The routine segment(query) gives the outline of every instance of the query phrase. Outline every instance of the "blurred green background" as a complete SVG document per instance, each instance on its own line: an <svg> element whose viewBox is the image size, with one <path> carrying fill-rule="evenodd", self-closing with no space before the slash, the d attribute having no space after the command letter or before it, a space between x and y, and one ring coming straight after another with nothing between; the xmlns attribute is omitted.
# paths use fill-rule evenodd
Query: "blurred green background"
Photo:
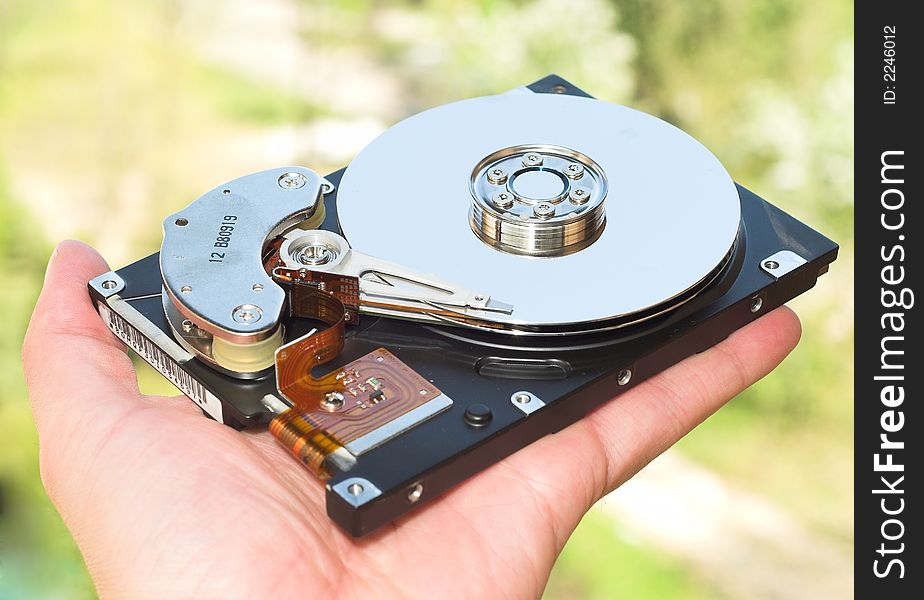
<svg viewBox="0 0 924 600"><path fill-rule="evenodd" d="M161 218L224 180L280 164L301 163L323 172L342 166L383 128L423 108L470 96L502 92L555 71L604 100L627 104L663 117L700 139L721 159L735 179L842 243L841 258L811 293L792 303L804 320L805 337L793 355L773 374L746 392L589 514L562 555L548 584L548 598L739 598L845 597L851 594L852 496L852 151L853 87L852 4L844 0L703 0L692 2L662 0L380 1L152 1L0 0L0 278L4 283L6 324L0 338L0 597L92 597L94 592L78 552L42 489L37 470L37 448L20 367L20 344L53 244L66 236L88 241L116 267L159 248ZM171 388L140 364L141 385L150 392Z"/></svg>

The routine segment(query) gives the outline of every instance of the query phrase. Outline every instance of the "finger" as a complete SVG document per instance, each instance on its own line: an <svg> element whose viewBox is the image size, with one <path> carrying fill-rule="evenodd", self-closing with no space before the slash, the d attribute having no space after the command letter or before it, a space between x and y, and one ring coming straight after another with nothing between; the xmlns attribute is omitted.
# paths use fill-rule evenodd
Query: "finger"
<svg viewBox="0 0 924 600"><path fill-rule="evenodd" d="M547 436L496 466L503 478L524 483L535 496L560 548L584 514L595 501L622 483L733 397L771 371L794 347L800 335L799 320L792 311L784 307L743 328L713 348L685 360L633 388L573 425L556 434Z"/></svg>
<svg viewBox="0 0 924 600"><path fill-rule="evenodd" d="M104 260L90 246L74 241L64 241L53 253L48 266L44 285L31 320L23 345L23 364L33 410L40 436L65 424L83 420L79 417L89 411L108 410L128 402L132 395L137 396L137 386L133 368L122 344L114 337L103 323L93 306L86 287L90 279L109 270Z"/></svg>
<svg viewBox="0 0 924 600"><path fill-rule="evenodd" d="M733 334L729 338L705 352L688 358L672 368L648 380L628 393L622 402L618 401L592 415L586 426L592 429L606 455L607 472L599 496L617 487L738 394L771 372L795 347L801 335L801 325L795 313L787 307L782 307Z"/></svg>

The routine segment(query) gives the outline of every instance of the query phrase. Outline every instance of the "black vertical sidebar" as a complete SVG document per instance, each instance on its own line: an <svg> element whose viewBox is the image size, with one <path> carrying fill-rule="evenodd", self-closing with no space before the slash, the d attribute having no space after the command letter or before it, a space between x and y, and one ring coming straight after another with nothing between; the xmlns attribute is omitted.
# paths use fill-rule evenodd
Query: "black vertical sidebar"
<svg viewBox="0 0 924 600"><path fill-rule="evenodd" d="M910 491L921 487L924 434L920 380L924 371L920 349L922 330L916 294L920 290L922 220L920 182L922 177L920 141L922 104L920 78L922 25L912 14L917 4L909 2L862 0L855 4L855 259L856 336L855 359L855 582L857 598L919 598L924 585L921 545L921 494Z"/></svg>

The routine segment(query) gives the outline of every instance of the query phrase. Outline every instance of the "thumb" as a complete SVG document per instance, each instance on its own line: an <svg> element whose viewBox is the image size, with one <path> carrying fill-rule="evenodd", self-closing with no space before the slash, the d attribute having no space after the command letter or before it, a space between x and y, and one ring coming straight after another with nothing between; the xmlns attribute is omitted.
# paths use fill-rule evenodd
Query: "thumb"
<svg viewBox="0 0 924 600"><path fill-rule="evenodd" d="M36 305L23 345L23 365L33 411L43 449L50 438L64 436L76 426L83 427L97 420L88 418L90 413L116 412L138 398L137 385L132 365L122 344L111 334L98 315L88 294L86 282L110 268L96 251L81 242L65 241L58 246L51 257L46 274L44 286Z"/></svg>

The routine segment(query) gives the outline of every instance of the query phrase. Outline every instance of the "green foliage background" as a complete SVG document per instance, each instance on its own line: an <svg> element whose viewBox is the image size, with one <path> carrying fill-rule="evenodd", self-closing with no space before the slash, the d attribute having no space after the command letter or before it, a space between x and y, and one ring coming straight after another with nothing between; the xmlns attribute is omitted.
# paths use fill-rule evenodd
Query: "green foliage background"
<svg viewBox="0 0 924 600"><path fill-rule="evenodd" d="M316 2L280 0L266 4L285 8L295 41L317 64L302 64L293 72L268 60L261 73L202 51L212 23L231 10L228 5L207 0L181 2L45 0L0 0L0 279L4 284L4 321L0 341L0 597L86 597L94 594L78 551L43 492L37 469L37 448L19 363L20 345L51 248L64 235L99 245L115 266L158 247L161 217L217 183L272 163L258 144L240 142L280 131L295 131L326 119L345 123L371 116L384 126L423 108L469 96L502 92L555 71L603 99L631 105L665 118L698 138L720 157L734 178L842 243L841 258L813 292L793 303L804 320L805 337L793 356L769 378L747 391L680 444L681 454L782 508L809 530L848 548L852 542L851 466L852 392L852 60L852 4L843 0L704 0L685 2L667 0L361 1ZM728 594L721 584L675 557L631 538L599 513L591 513L568 545L550 581L548 597L714 597ZM350 158L296 145L293 158L322 172ZM362 105L338 97L337 82L366 83L375 100ZM142 367L139 376L147 389L169 389Z"/></svg>

